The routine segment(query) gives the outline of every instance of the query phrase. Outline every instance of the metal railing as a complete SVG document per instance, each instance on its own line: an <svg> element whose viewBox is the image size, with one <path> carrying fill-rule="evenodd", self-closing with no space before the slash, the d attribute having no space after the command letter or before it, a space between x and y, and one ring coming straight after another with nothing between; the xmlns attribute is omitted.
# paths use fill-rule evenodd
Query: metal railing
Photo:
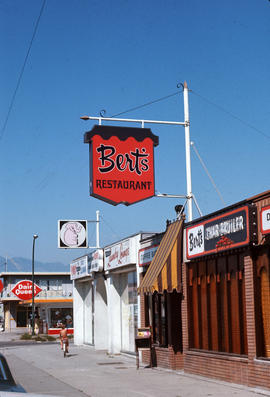
<svg viewBox="0 0 270 397"><path fill-rule="evenodd" d="M61 290L43 290L36 296L37 300L39 298L45 299L56 298L63 298L63 299L67 298L71 298L73 294L71 290L59 289ZM11 291L12 288L5 287L0 294L0 299L15 298L16 298L14 294Z"/></svg>

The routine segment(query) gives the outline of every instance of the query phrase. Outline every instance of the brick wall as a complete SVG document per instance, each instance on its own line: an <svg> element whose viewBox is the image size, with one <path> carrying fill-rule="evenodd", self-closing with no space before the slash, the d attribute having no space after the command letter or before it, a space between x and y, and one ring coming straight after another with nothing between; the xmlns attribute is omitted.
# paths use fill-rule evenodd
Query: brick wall
<svg viewBox="0 0 270 397"><path fill-rule="evenodd" d="M255 314L254 291L254 275L253 262L251 256L245 256L244 259L245 284L246 308L247 335L248 345L248 356L249 360L253 360L256 356L256 333Z"/></svg>
<svg viewBox="0 0 270 397"><path fill-rule="evenodd" d="M270 360L259 360L256 358L257 354L256 347L256 329L254 281L254 263L251 256L247 255L244 258L245 286L246 312L247 330L248 356L234 356L227 354L205 352L189 350L188 345L188 323L187 300L187 283L186 270L187 266L183 264L184 298L182 308L183 344L184 371L190 373L203 376L210 377L230 382L242 384L253 387L270 388Z"/></svg>
<svg viewBox="0 0 270 397"><path fill-rule="evenodd" d="M270 389L270 364L269 360L268 362L261 360L256 360L254 361L249 363L248 368L249 368L248 379L248 385L251 386L255 387L256 386Z"/></svg>
<svg viewBox="0 0 270 397"><path fill-rule="evenodd" d="M248 356L237 356L228 354L189 350L189 339L188 326L189 322L188 315L187 265L182 263L183 297L181 306L182 326L182 342L183 352L179 352L175 353L172 347L165 348L155 347L153 355L157 366L170 369L184 369L185 372L202 376L218 379L229 382L237 383L253 387L267 388L270 389L270 360L258 359L256 339L255 286L254 282L255 266L253 259L247 250L244 259L245 287L246 319L247 331ZM142 315L141 324L145 326L145 306L144 297L141 295L141 311ZM150 352L144 351L142 355L144 365L148 365L150 361Z"/></svg>
<svg viewBox="0 0 270 397"><path fill-rule="evenodd" d="M179 352L175 353L172 347L165 348L157 347L153 347L152 358L153 356L153 365L159 367L168 369L177 370L183 369L183 354ZM146 351L142 352L143 359L143 361L142 359L144 365L148 365L150 362L150 352Z"/></svg>
<svg viewBox="0 0 270 397"><path fill-rule="evenodd" d="M228 355L222 355L209 353L197 352L186 352L184 360L184 368L185 372L194 374L218 379L226 381L235 383L248 384L248 359L239 357L231 357Z"/></svg>

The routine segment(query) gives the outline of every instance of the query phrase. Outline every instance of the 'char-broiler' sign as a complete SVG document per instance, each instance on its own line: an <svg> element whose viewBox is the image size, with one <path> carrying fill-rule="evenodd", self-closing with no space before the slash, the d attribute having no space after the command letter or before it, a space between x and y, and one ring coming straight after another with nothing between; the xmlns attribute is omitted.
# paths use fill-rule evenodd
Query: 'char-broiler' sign
<svg viewBox="0 0 270 397"><path fill-rule="evenodd" d="M211 218L188 227L185 229L186 249L186 259L192 259L204 255L211 254L230 249L247 245L250 243L257 241L257 226L256 219L257 214L256 207L247 205L242 207L241 207Z"/></svg>
<svg viewBox="0 0 270 397"><path fill-rule="evenodd" d="M129 205L154 196L155 192L154 169L154 146L158 146L158 137L152 133L150 129L144 128L137 128L95 125L91 131L85 133L84 138L84 143L89 143L90 149L90 195L114 205L121 203Z"/></svg>

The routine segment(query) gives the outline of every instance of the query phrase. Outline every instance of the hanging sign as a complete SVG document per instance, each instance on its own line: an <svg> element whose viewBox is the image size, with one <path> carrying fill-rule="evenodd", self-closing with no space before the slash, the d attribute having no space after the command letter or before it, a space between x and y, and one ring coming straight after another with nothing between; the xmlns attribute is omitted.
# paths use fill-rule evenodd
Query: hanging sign
<svg viewBox="0 0 270 397"><path fill-rule="evenodd" d="M266 206L268 207L263 207L261 211L261 230L262 234L266 234L270 233L270 206Z"/></svg>
<svg viewBox="0 0 270 397"><path fill-rule="evenodd" d="M91 131L85 133L84 138L84 143L89 143L90 149L90 195L114 205L121 203L127 205L133 204L140 201L155 196L154 167L154 146L158 146L158 137L153 134L150 129L144 128L138 128L106 126L95 125Z"/></svg>
<svg viewBox="0 0 270 397"><path fill-rule="evenodd" d="M58 248L88 248L88 241L87 224L87 220L58 220Z"/></svg>
<svg viewBox="0 0 270 397"><path fill-rule="evenodd" d="M28 280L23 280L19 282L18 282L11 291L15 295L20 299L23 300L28 300L32 298L32 281ZM43 290L38 286L39 285L34 284L34 296L35 296Z"/></svg>
<svg viewBox="0 0 270 397"><path fill-rule="evenodd" d="M186 236L186 253L187 259L190 259L204 255L218 252L233 248L247 245L251 242L256 242L257 238L256 225L256 208L247 205L208 219L188 227L185 230Z"/></svg>

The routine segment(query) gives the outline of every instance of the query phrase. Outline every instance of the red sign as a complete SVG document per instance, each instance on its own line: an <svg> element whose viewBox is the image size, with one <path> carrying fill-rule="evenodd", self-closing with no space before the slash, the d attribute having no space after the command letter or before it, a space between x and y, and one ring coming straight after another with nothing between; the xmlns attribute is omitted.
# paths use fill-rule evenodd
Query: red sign
<svg viewBox="0 0 270 397"><path fill-rule="evenodd" d="M24 300L28 300L32 298L32 281L28 280L23 280L19 282L18 282L12 290L11 290L19 299ZM43 290L38 286L35 283L34 285L34 296L35 296L40 292Z"/></svg>
<svg viewBox="0 0 270 397"><path fill-rule="evenodd" d="M90 195L105 201L114 205L121 203L128 205L155 196L154 170L154 146L158 146L158 137L153 134L150 129L125 127L101 126L96 126L89 132L85 133L84 142L90 144Z"/></svg>
<svg viewBox="0 0 270 397"><path fill-rule="evenodd" d="M0 280L0 293L1 293L4 287L2 280Z"/></svg>

